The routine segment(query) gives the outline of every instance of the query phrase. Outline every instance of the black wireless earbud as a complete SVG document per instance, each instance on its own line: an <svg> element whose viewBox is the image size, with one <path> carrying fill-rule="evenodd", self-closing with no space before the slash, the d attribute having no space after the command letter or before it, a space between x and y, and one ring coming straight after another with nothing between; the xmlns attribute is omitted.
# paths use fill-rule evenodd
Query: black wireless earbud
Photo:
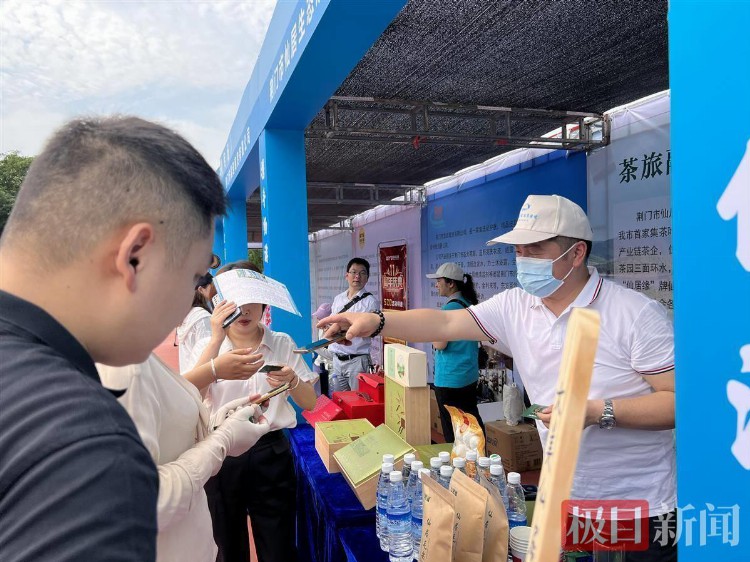
<svg viewBox="0 0 750 562"><path fill-rule="evenodd" d="M139 264L139 260L137 258L133 258L131 260L130 258L129 264L136 269Z"/></svg>

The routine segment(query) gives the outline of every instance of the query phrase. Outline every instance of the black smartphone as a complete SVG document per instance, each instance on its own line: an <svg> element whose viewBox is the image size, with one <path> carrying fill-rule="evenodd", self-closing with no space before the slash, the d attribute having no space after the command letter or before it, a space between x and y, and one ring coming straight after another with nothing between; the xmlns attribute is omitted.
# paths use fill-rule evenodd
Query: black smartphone
<svg viewBox="0 0 750 562"><path fill-rule="evenodd" d="M320 348L325 347L332 343L338 342L344 340L346 336L346 332L340 332L329 339L321 339L311 343L299 348L293 350L293 353L301 354L308 353Z"/></svg>
<svg viewBox="0 0 750 562"><path fill-rule="evenodd" d="M266 373L274 371L281 371L284 367L281 365L265 364L257 371L260 373Z"/></svg>
<svg viewBox="0 0 750 562"><path fill-rule="evenodd" d="M227 328L232 323L240 317L242 313L239 305L232 314L223 321L222 326L223 328ZM220 298L218 294L211 298L215 309L223 299Z"/></svg>

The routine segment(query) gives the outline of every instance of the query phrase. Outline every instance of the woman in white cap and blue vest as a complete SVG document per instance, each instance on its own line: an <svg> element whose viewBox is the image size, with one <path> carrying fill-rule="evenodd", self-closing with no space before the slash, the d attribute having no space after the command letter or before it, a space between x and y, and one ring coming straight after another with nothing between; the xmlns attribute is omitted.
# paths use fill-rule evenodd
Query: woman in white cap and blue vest
<svg viewBox="0 0 750 562"><path fill-rule="evenodd" d="M466 413L474 415L482 428L484 427L477 405L478 355L478 341L460 340L458 341L436 341L431 343L435 349L434 372L434 388L439 410L443 432L446 442L453 442L454 436L450 415L445 408L446 405L457 407ZM447 302L442 306L442 310L454 310L468 307L478 303L478 299L471 275L465 273L456 263L448 262L441 265L435 273L427 274L426 278L435 279L435 285L440 296L447 298Z"/></svg>

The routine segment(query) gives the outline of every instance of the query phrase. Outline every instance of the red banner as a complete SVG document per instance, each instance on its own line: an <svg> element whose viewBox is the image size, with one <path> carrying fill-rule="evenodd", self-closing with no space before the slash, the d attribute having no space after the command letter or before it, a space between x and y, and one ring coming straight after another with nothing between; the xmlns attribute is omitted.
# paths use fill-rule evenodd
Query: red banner
<svg viewBox="0 0 750 562"><path fill-rule="evenodd" d="M406 244L379 248L381 300L383 310L406 310L408 305L407 300L407 251ZM383 338L383 343L397 343L406 344L406 341L393 338Z"/></svg>
<svg viewBox="0 0 750 562"><path fill-rule="evenodd" d="M401 245L380 248L379 252L381 283L381 300L383 309L396 310L407 310L407 268L406 255L407 249L405 244Z"/></svg>

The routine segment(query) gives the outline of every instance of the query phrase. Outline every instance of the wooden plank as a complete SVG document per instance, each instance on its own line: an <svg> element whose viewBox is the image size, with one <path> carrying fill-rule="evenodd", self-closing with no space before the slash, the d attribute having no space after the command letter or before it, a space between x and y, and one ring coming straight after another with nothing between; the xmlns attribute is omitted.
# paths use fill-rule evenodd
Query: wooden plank
<svg viewBox="0 0 750 562"><path fill-rule="evenodd" d="M600 322L599 314L592 310L577 308L572 311L567 330L555 399L552 419L544 450L544 458L535 508L534 519L525 562L546 562L559 559L562 541L561 526L561 502L569 498L579 451L587 400L599 336Z"/></svg>

